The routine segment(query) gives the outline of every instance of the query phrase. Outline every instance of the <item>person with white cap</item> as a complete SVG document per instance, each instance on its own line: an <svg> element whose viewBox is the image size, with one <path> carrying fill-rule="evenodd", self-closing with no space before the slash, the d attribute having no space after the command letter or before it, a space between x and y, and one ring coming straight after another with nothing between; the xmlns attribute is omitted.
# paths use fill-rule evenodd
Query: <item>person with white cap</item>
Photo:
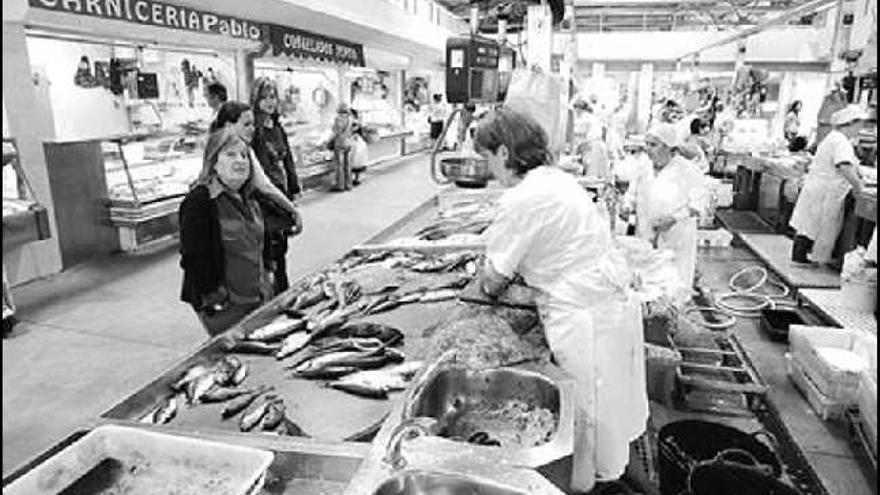
<svg viewBox="0 0 880 495"><path fill-rule="evenodd" d="M678 132L672 124L662 123L651 127L645 137L646 152L653 165L652 172L640 175L627 192L624 208L635 208L637 219L637 234L659 248L671 250L676 256L678 270L683 282L688 286L692 285L696 264L697 242L697 217L706 209L707 191L703 175L694 163L680 154Z"/></svg>
<svg viewBox="0 0 880 495"><path fill-rule="evenodd" d="M863 187L857 171L858 161L851 141L857 137L861 122L868 116L859 105L850 105L832 114L831 120L832 129L819 145L812 163L809 168L792 214L789 224L796 232L792 250L792 261L799 263L826 263L830 261L835 244L843 223L845 199L851 190L859 193Z"/></svg>

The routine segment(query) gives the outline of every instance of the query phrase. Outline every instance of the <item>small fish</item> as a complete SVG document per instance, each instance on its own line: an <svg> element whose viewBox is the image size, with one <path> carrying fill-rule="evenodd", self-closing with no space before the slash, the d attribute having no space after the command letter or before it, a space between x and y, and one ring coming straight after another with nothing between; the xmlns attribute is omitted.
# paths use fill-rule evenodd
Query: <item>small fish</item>
<svg viewBox="0 0 880 495"><path fill-rule="evenodd" d="M241 363L241 365L236 369L231 378L230 384L236 386L241 384L245 380L248 375L249 369L245 363Z"/></svg>
<svg viewBox="0 0 880 495"><path fill-rule="evenodd" d="M269 395L262 397L255 403L250 406L243 414L240 420L239 425L241 432L247 432L254 428L260 421L265 414L268 406L274 402L279 400L277 396Z"/></svg>
<svg viewBox="0 0 880 495"><path fill-rule="evenodd" d="M275 355L276 359L282 359L297 352L305 347L310 342L310 334L303 332L300 332L287 336L282 343L281 347Z"/></svg>
<svg viewBox="0 0 880 495"><path fill-rule="evenodd" d="M402 375L384 370L366 370L347 375L343 378L337 380L338 383L361 383L379 389L383 388L389 391L396 390L405 390L408 385L407 381Z"/></svg>
<svg viewBox="0 0 880 495"><path fill-rule="evenodd" d="M347 338L375 338L384 343L391 341L402 341L404 336L399 330L387 325L370 322L359 321L357 322L348 322L342 326L336 335Z"/></svg>
<svg viewBox="0 0 880 495"><path fill-rule="evenodd" d="M260 422L260 429L264 431L268 431L276 429L281 424L285 417L286 408L283 402L275 402L268 405L265 413Z"/></svg>
<svg viewBox="0 0 880 495"><path fill-rule="evenodd" d="M280 424L275 431L277 434L285 436L310 437L299 426L290 420L285 416L282 420Z"/></svg>
<svg viewBox="0 0 880 495"><path fill-rule="evenodd" d="M214 386L218 384L217 375L214 371L200 376L187 384L186 395L189 405L193 405L199 402L202 395Z"/></svg>
<svg viewBox="0 0 880 495"><path fill-rule="evenodd" d="M416 302L421 300L426 291L426 288L420 288L409 292L399 297L398 301L402 304L406 304Z"/></svg>
<svg viewBox="0 0 880 495"><path fill-rule="evenodd" d="M201 401L206 403L215 402L223 402L245 394L251 393L258 389L252 388L235 388L216 386L209 390L201 396Z"/></svg>
<svg viewBox="0 0 880 495"><path fill-rule="evenodd" d="M392 295L388 298L372 307L367 313L371 315L389 311L396 308L401 305L399 298Z"/></svg>
<svg viewBox="0 0 880 495"><path fill-rule="evenodd" d="M429 291L423 294L419 301L423 303L426 302L435 302L448 300L458 298L458 292L454 289L441 289L439 290Z"/></svg>
<svg viewBox="0 0 880 495"><path fill-rule="evenodd" d="M289 309L292 311L299 311L310 307L327 298L320 283L318 285L311 287L304 292L299 294Z"/></svg>
<svg viewBox="0 0 880 495"><path fill-rule="evenodd" d="M181 400L178 395L175 395L166 400L166 402L156 410L152 420L153 424L165 424L171 421L176 416Z"/></svg>
<svg viewBox="0 0 880 495"><path fill-rule="evenodd" d="M244 394L229 401L224 407L221 413L221 417L224 419L233 416L245 409L253 403L256 398L272 389L270 386L263 386L253 391Z"/></svg>
<svg viewBox="0 0 880 495"><path fill-rule="evenodd" d="M314 368L294 373L294 376L298 378L308 379L325 380L336 379L359 371L358 367L350 366L323 366L325 367Z"/></svg>
<svg viewBox="0 0 880 495"><path fill-rule="evenodd" d="M181 378L176 381L171 387L176 391L183 390L187 384L202 375L211 372L206 366L201 365L197 365L188 369Z"/></svg>
<svg viewBox="0 0 880 495"><path fill-rule="evenodd" d="M311 342L322 336L327 332L345 323L348 318L356 313L357 309L356 307L350 307L346 309L345 308L335 311L318 322L311 331Z"/></svg>
<svg viewBox="0 0 880 495"><path fill-rule="evenodd" d="M306 325L306 321L301 319L299 320L289 318L285 315L250 333L247 337L248 340L269 341L279 340L296 331L303 329Z"/></svg>
<svg viewBox="0 0 880 495"><path fill-rule="evenodd" d="M325 366L329 366L333 365L337 362L346 359L362 355L363 351L334 351L328 353L316 356L308 360L293 368L295 372L301 372L313 369L317 369Z"/></svg>
<svg viewBox="0 0 880 495"><path fill-rule="evenodd" d="M371 385L367 383L348 381L336 381L327 383L328 387L347 392L362 397L377 399L388 399L388 392L387 388Z"/></svg>
<svg viewBox="0 0 880 495"><path fill-rule="evenodd" d="M272 344L260 341L241 340L236 342L230 347L228 352L234 352L244 354L250 354L267 355L276 353L281 348L281 344L274 343Z"/></svg>

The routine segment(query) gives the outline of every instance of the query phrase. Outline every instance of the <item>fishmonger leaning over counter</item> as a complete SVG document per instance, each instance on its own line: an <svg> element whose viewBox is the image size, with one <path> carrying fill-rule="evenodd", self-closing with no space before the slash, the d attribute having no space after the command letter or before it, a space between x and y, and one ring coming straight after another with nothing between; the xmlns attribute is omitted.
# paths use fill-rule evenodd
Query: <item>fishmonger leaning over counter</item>
<svg viewBox="0 0 880 495"><path fill-rule="evenodd" d="M553 166L546 133L532 118L502 107L487 116L477 127L474 140L477 151L488 160L490 169L503 184L512 187L500 198L498 215L487 231L486 263L483 269L481 287L490 295L499 295L514 277L519 275L538 292L537 301L547 340L556 362L576 379L577 391L572 489L587 492L598 482L612 484L625 473L629 459L629 444L645 431L649 414L643 352L643 334L639 303L626 291L630 277L625 259L615 249L607 220L602 217L586 192L573 177Z"/></svg>

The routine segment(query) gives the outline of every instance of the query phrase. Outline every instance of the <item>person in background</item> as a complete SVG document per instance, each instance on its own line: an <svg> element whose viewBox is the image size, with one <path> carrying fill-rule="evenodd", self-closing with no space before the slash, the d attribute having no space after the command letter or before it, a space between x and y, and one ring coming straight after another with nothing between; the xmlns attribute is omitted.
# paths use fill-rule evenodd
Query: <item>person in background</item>
<svg viewBox="0 0 880 495"><path fill-rule="evenodd" d="M329 141L330 146L333 149L335 157L335 185L331 190L337 192L351 190L353 186L352 181L352 174L351 153L353 144L353 132L354 120L349 106L344 103L340 103L338 107L332 128L332 135Z"/></svg>
<svg viewBox="0 0 880 495"><path fill-rule="evenodd" d="M185 197L179 209L181 266L183 270L181 299L193 307L211 337L226 330L271 297L271 290L268 273L263 262L264 228L262 214L254 193L252 180L255 164L251 162L247 144L233 129L220 129L209 137L206 150L207 174Z"/></svg>
<svg viewBox="0 0 880 495"><path fill-rule="evenodd" d="M441 94L434 94L432 98L432 102L428 119L430 126L430 137L435 146L442 133L445 122L448 117L448 110L443 101L443 98Z"/></svg>
<svg viewBox="0 0 880 495"><path fill-rule="evenodd" d="M634 207L637 218L637 234L658 248L667 249L674 253L679 274L683 283L689 288L693 284L696 265L697 243L697 219L704 211L707 205L707 193L704 177L693 163L679 153L678 134L672 124L656 124L645 135L645 150L654 167L651 172L637 176L635 182L630 185L624 203L624 210L631 211Z"/></svg>
<svg viewBox="0 0 880 495"><path fill-rule="evenodd" d="M218 111L217 118L212 124L212 128L219 129L229 128L239 134L246 143L252 144L255 129L253 112L250 105L236 101L230 101L223 104ZM279 208L284 211L279 213L293 216L295 223L293 235L300 233L302 228L301 219L295 204L278 188L269 180L261 166L256 166L253 171L253 186L260 194L261 202L268 202L268 206L272 208ZM204 180L210 169L208 162L204 160L200 180ZM253 148L249 149L252 163L259 163Z"/></svg>
<svg viewBox="0 0 880 495"><path fill-rule="evenodd" d="M580 492L592 489L597 479L611 485L624 474L630 458L629 444L645 432L648 416L640 306L625 290L632 276L620 252L614 248L610 229L587 193L573 177L553 165L546 132L533 118L501 106L479 122L474 139L476 149L487 160L494 175L508 188L499 201L498 211L486 234L486 259L480 281L483 292L493 296L501 295L514 277L520 276L540 294L537 298L545 335L556 362L576 379L577 389L574 459L571 488Z"/></svg>
<svg viewBox="0 0 880 495"><path fill-rule="evenodd" d="M793 153L805 152L809 144L807 138L803 136L795 136L789 143L788 150Z"/></svg>
<svg viewBox="0 0 880 495"><path fill-rule="evenodd" d="M802 109L802 102L799 100L795 100L789 107L786 115L784 127L784 137L790 144L794 139L794 138L800 135L800 113Z"/></svg>
<svg viewBox="0 0 880 495"><path fill-rule="evenodd" d="M466 139L468 130L475 119L476 105L472 102L468 102L464 106L460 116L456 145L457 149L464 149Z"/></svg>
<svg viewBox="0 0 880 495"><path fill-rule="evenodd" d="M217 113L222 105L228 100L228 95L226 87L220 83L215 81L207 84L204 88L203 96L207 104L212 110L211 122L213 123L216 119ZM217 129L211 128L210 133Z"/></svg>
<svg viewBox="0 0 880 495"><path fill-rule="evenodd" d="M690 121L689 128L689 132L685 138L681 143L682 147L687 147L690 154L694 156L691 160L698 168L701 173L708 173L710 168L707 153L708 142L703 139L709 132L709 125L700 118L694 118Z"/></svg>
<svg viewBox="0 0 880 495"><path fill-rule="evenodd" d="M366 170L369 159L369 152L365 135L365 128L359 117L358 113L355 109L351 109L352 123L352 142L351 159L352 185L357 186L361 184L360 175Z"/></svg>
<svg viewBox="0 0 880 495"><path fill-rule="evenodd" d="M797 199L789 224L796 232L792 250L792 260L797 263L826 263L830 261L836 241L843 223L845 199L851 190L859 194L863 186L858 174L859 161L855 154L852 142L858 135L861 121L867 117L867 113L857 105L850 105L832 114L831 120L832 129L819 145L805 178L803 187Z"/></svg>
<svg viewBox="0 0 880 495"><path fill-rule="evenodd" d="M302 192L298 179L293 154L289 144L286 132L280 122L278 91L276 84L270 79L264 77L255 79L251 102L255 123L254 133L251 146L261 167L273 185L292 201ZM264 213L266 220L266 258L273 276L274 292L278 294L288 289L289 285L286 267L286 254L288 250L288 237L294 234L295 225L264 204Z"/></svg>

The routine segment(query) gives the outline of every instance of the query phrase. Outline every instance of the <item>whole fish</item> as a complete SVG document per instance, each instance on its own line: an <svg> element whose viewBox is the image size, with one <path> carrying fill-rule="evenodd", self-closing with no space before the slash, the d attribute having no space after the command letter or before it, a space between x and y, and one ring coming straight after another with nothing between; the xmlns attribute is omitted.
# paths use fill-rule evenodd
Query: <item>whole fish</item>
<svg viewBox="0 0 880 495"><path fill-rule="evenodd" d="M323 380L336 379L359 371L359 368L352 366L334 366L330 365L304 370L299 372L295 372L293 376L297 378Z"/></svg>
<svg viewBox="0 0 880 495"><path fill-rule="evenodd" d="M214 365L212 369L216 383L223 386L232 385L235 375L243 365L243 363L238 357L230 355L226 355Z"/></svg>
<svg viewBox="0 0 880 495"><path fill-rule="evenodd" d="M438 290L430 291L424 293L419 300L419 302L435 302L448 300L458 298L458 292L454 289L442 289Z"/></svg>
<svg viewBox="0 0 880 495"><path fill-rule="evenodd" d="M171 387L176 391L183 390L187 385L190 382L202 375L210 372L208 367L201 365L196 365L185 371L181 378L176 381Z"/></svg>
<svg viewBox="0 0 880 495"><path fill-rule="evenodd" d="M300 364L294 368L294 372L300 372L332 365L339 361L364 354L362 351L335 351L326 354L314 357Z"/></svg>
<svg viewBox="0 0 880 495"><path fill-rule="evenodd" d="M327 383L328 387L347 392L362 397L377 399L388 399L388 390L382 386L377 386L362 382L346 381L347 382L337 381Z"/></svg>
<svg viewBox="0 0 880 495"><path fill-rule="evenodd" d="M392 251L379 251L365 256L363 262L364 264L380 262L386 260L392 255Z"/></svg>
<svg viewBox="0 0 880 495"><path fill-rule="evenodd" d="M401 352L390 349L381 351L383 353L376 353L362 354L355 356L339 359L332 363L333 366L348 366L357 368L363 370L380 368L388 364L395 363L400 363L404 361L404 357Z"/></svg>
<svg viewBox="0 0 880 495"><path fill-rule="evenodd" d="M248 340L269 341L279 340L292 333L305 328L306 321L301 319L300 320L290 319L285 315L250 333L247 337Z"/></svg>
<svg viewBox="0 0 880 495"><path fill-rule="evenodd" d="M345 323L349 317L354 315L357 311L357 307L351 307L338 310L326 317L320 320L311 330L311 341L313 341L320 337L322 337L329 331Z"/></svg>
<svg viewBox="0 0 880 495"><path fill-rule="evenodd" d="M227 351L245 354L250 354L267 355L276 353L280 349L281 345L278 343L268 343L260 341L255 341L244 340L240 341L236 341Z"/></svg>
<svg viewBox="0 0 880 495"><path fill-rule="evenodd" d="M176 395L171 397L155 411L152 422L155 424L164 424L170 422L176 415L181 401L180 396Z"/></svg>
<svg viewBox="0 0 880 495"><path fill-rule="evenodd" d="M260 429L264 431L270 431L276 429L281 424L285 417L286 408L282 401L269 404L266 408L266 410L260 422Z"/></svg>
<svg viewBox="0 0 880 495"><path fill-rule="evenodd" d="M341 327L339 331L334 334L345 338L376 338L383 342L395 340L403 340L403 334L397 329L387 325L370 322L359 321L357 322L348 322Z"/></svg>
<svg viewBox="0 0 880 495"><path fill-rule="evenodd" d="M223 402L245 394L251 393L258 389L252 388L235 388L216 386L206 392L201 398L202 402L210 403L213 402Z"/></svg>
<svg viewBox="0 0 880 495"><path fill-rule="evenodd" d="M248 374L249 370L248 366L244 363L242 363L234 372L230 381L230 384L236 386L241 384L246 378Z"/></svg>
<svg viewBox="0 0 880 495"><path fill-rule="evenodd" d="M275 355L276 359L282 359L304 348L310 342L310 334L303 332L297 332L285 338L285 339L282 343L281 347Z"/></svg>
<svg viewBox="0 0 880 495"><path fill-rule="evenodd" d="M398 300L400 304L407 304L420 301L423 296L427 290L426 288L419 288L421 289L416 289L405 294L400 296Z"/></svg>
<svg viewBox="0 0 880 495"><path fill-rule="evenodd" d="M408 382L402 375L382 369L384 370L372 370L360 371L348 375L337 380L338 383L361 383L379 389L383 388L389 391L396 390L404 390L408 387Z"/></svg>
<svg viewBox="0 0 880 495"><path fill-rule="evenodd" d="M204 394L213 387L218 384L218 373L214 371L198 377L194 380L188 383L186 390L186 395L189 405L191 406L199 402Z"/></svg>
<svg viewBox="0 0 880 495"><path fill-rule="evenodd" d="M399 298L394 295L390 295L387 299L374 305L366 314L370 314L371 315L389 311L396 308L401 305Z"/></svg>
<svg viewBox="0 0 880 495"><path fill-rule="evenodd" d="M268 395L260 398L244 412L239 422L239 427L242 432L247 432L254 428L260 421L266 412L268 406L274 402L280 400L277 396L272 395Z"/></svg>
<svg viewBox="0 0 880 495"><path fill-rule="evenodd" d="M326 298L322 285L319 283L310 287L305 291L299 294L292 304L289 309L293 311L299 311L310 307L320 302Z"/></svg>
<svg viewBox="0 0 880 495"><path fill-rule="evenodd" d="M224 407L221 413L221 417L225 419L234 415L244 410L253 403L256 398L272 389L270 386L262 386L255 390L244 394L229 401Z"/></svg>

